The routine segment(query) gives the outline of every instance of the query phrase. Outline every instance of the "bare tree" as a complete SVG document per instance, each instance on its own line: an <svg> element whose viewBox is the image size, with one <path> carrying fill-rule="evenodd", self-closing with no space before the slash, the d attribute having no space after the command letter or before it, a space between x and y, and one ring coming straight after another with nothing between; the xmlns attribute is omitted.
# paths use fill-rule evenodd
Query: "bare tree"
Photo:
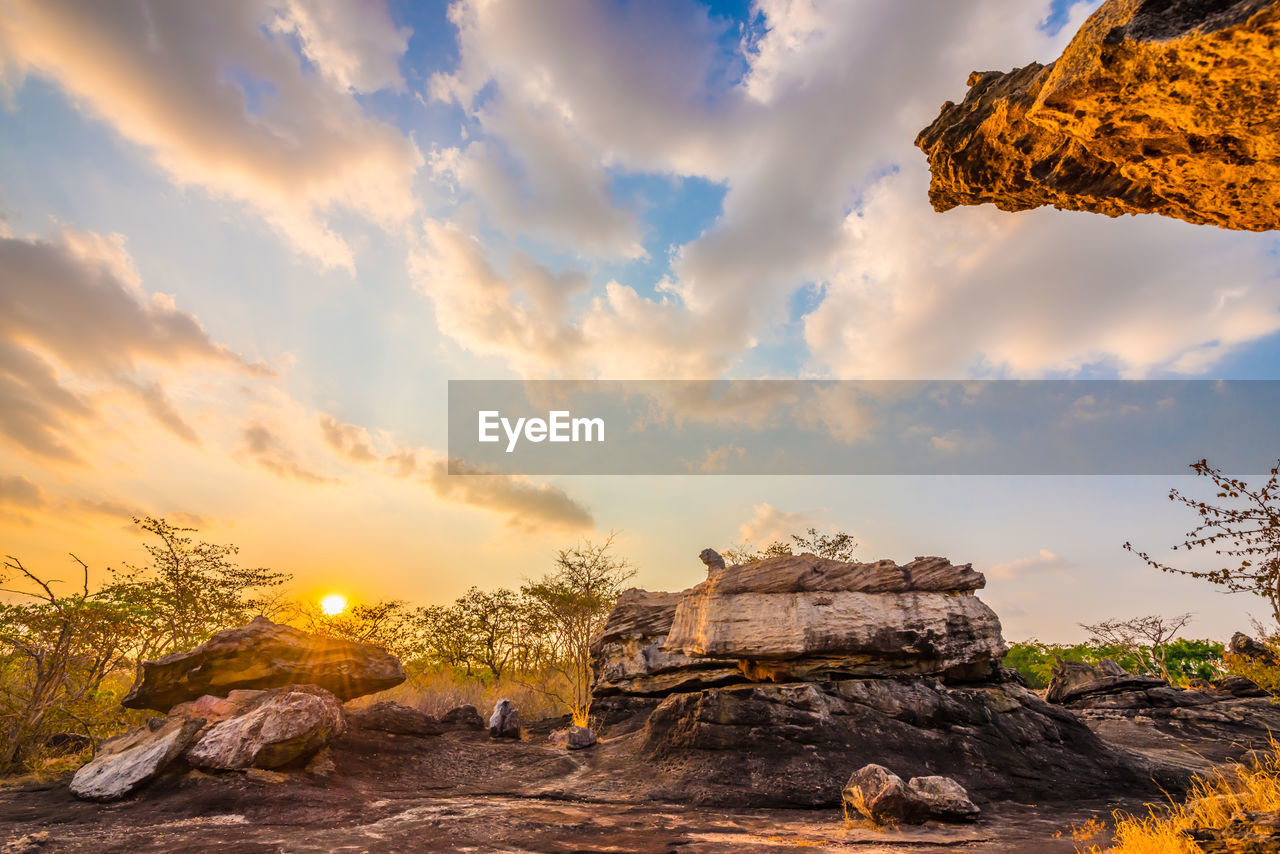
<svg viewBox="0 0 1280 854"><path fill-rule="evenodd" d="M1098 644L1120 648L1144 664L1148 671L1168 681L1173 681L1166 664L1166 647L1192 619L1192 614L1185 613L1170 617L1152 615L1123 620L1107 620L1094 624L1079 624Z"/></svg>
<svg viewBox="0 0 1280 854"><path fill-rule="evenodd" d="M1192 509L1199 515L1201 523L1188 532L1183 542L1172 550L1212 549L1215 555L1228 558L1237 565L1205 570L1182 569L1158 561L1126 542L1123 548L1136 554L1149 565L1162 571L1203 579L1225 588L1227 592L1249 592L1266 599L1271 607L1273 619L1280 625L1280 462L1270 470L1270 478L1259 488L1251 488L1245 481L1229 476L1203 459L1190 465L1196 475L1209 478L1216 489L1217 503L1192 498L1175 489L1170 490L1169 499Z"/></svg>
<svg viewBox="0 0 1280 854"><path fill-rule="evenodd" d="M852 533L842 531L831 534L822 534L811 526L804 534L791 534L788 540L778 540L771 543L762 550L757 549L748 543L742 543L725 549L724 555L727 565L740 565L772 557L797 554L809 553L825 558L847 562L852 561L854 552L858 544Z"/></svg>

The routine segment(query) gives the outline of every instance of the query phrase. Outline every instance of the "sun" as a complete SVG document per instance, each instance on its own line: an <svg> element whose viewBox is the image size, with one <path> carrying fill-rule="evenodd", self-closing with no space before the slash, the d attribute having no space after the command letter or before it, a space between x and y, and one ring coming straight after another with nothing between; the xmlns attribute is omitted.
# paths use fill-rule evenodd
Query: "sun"
<svg viewBox="0 0 1280 854"><path fill-rule="evenodd" d="M346 610L348 602L346 598L339 594L331 594L322 598L319 603L322 613L327 616L335 616L341 614Z"/></svg>

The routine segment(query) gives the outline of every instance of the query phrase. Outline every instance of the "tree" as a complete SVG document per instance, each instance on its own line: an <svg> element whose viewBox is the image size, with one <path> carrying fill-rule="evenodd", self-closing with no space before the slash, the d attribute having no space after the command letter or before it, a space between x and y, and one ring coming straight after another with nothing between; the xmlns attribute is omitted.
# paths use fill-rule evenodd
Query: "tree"
<svg viewBox="0 0 1280 854"><path fill-rule="evenodd" d="M138 528L157 537L160 543L144 546L152 559L149 566L140 567L129 564L114 572L113 596L128 600L140 625L146 628L135 656L140 660L194 647L219 630L241 624L278 603L269 593L291 576L263 568L242 568L230 559L239 552L237 546L196 542L188 535L196 529L176 527L162 519L149 517L133 519Z"/></svg>
<svg viewBox="0 0 1280 854"><path fill-rule="evenodd" d="M554 570L536 582L525 585L522 590L534 613L547 632L552 648L550 667L564 676L568 684L568 696L562 696L549 687L543 689L569 706L576 722L585 724L590 702L590 648L592 640L601 632L626 582L636 573L629 563L611 554L614 538L612 534L601 544L586 542L557 552Z"/></svg>
<svg viewBox="0 0 1280 854"><path fill-rule="evenodd" d="M0 696L0 772L10 771L23 763L24 753L41 745L46 738L56 732L73 731L92 738L103 708L97 695L105 677L129 662L131 613L128 600L117 597L114 587L90 592L88 567L72 554L82 573L81 590L60 596L51 586L59 582L38 577L15 556L6 557L0 583L8 583L13 573L35 589L0 588L33 601L0 605L0 664L3 668ZM114 697L106 709L114 711Z"/></svg>
<svg viewBox="0 0 1280 854"><path fill-rule="evenodd" d="M790 541L773 541L762 550L758 550L749 544L744 543L726 549L724 556L728 565L740 565L772 557L808 553L824 558L848 562L852 561L857 542L853 535L843 531L824 535L811 526L803 535L793 533L789 537Z"/></svg>
<svg viewBox="0 0 1280 854"><path fill-rule="evenodd" d="M1080 624L1097 644L1123 649L1140 662L1142 670L1170 682L1174 681L1169 671L1167 661L1167 647L1192 618L1190 612L1167 618L1153 615L1123 620L1106 620L1092 625Z"/></svg>
<svg viewBox="0 0 1280 854"><path fill-rule="evenodd" d="M1170 489L1169 498L1195 511L1201 520L1173 550L1212 549L1215 555L1227 558L1235 565L1203 570L1177 568L1154 559L1126 542L1123 548L1136 554L1149 565L1162 571L1202 579L1225 588L1227 592L1249 592L1264 598L1269 603L1275 623L1280 626L1280 461L1270 471L1269 479L1259 488L1252 488L1243 480L1229 476L1203 459L1190 465L1196 475L1210 479L1221 502L1215 503L1190 497L1175 489Z"/></svg>

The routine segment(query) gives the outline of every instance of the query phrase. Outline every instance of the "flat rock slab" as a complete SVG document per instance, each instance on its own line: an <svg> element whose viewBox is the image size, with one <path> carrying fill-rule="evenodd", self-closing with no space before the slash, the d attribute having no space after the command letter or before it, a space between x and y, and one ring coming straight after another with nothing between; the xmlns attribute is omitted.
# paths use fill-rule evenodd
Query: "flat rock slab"
<svg viewBox="0 0 1280 854"><path fill-rule="evenodd" d="M104 743L95 758L77 770L70 783L70 791L78 797L99 801L117 800L132 793L159 775L187 748L203 725L203 720L181 717L158 719Z"/></svg>
<svg viewBox="0 0 1280 854"><path fill-rule="evenodd" d="M191 651L173 654L144 664L142 674L122 704L128 708L168 711L175 705L209 695L224 697L233 689L269 689L298 684L318 685L344 701L393 687L406 679L401 664L393 655L376 646L312 634L259 617L246 626L222 631Z"/></svg>

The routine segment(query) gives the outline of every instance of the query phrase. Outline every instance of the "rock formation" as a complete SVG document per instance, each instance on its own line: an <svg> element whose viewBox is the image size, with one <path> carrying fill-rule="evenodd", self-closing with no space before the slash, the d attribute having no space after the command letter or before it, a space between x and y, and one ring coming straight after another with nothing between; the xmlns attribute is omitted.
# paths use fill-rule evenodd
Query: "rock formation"
<svg viewBox="0 0 1280 854"><path fill-rule="evenodd" d="M423 737L438 735L444 730L435 718L416 709L394 702L379 702L368 707L354 710L347 713L348 722L355 727L397 734Z"/></svg>
<svg viewBox="0 0 1280 854"><path fill-rule="evenodd" d="M314 753L346 729L341 705L331 693L315 686L297 685L263 692L247 701L242 709L205 729L184 756L194 767L224 770L256 768L273 769Z"/></svg>
<svg viewBox="0 0 1280 854"><path fill-rule="evenodd" d="M71 791L78 797L90 800L109 801L124 797L151 781L186 749L204 724L204 720L182 717L154 718L145 725L105 742L92 760L77 770L70 783Z"/></svg>
<svg viewBox="0 0 1280 854"><path fill-rule="evenodd" d="M973 72L968 80L969 90L960 105L947 101L937 119L919 135L915 143L927 154L933 178L928 195L936 210L987 203L1012 212L1048 205L1109 215L1153 213L1231 229L1258 231L1280 228L1280 2L1276 0L1107 0L1086 22L1057 61L1043 67L1036 62L1009 72Z"/></svg>
<svg viewBox="0 0 1280 854"><path fill-rule="evenodd" d="M1100 791L1141 790L1148 785L1132 764L1117 756L1069 711L1049 704L1010 678L998 665L1005 650L997 617L973 594L985 584L981 574L939 558L920 558L902 566L886 561L858 565L800 554L712 570L707 580L682 594L628 593L618 604L596 646L598 665L592 714L608 736L635 731L643 756L668 770L670 796L694 802L810 806L838 803L850 771L872 763L889 764L913 777L946 774L982 797L1094 796Z"/></svg>
<svg viewBox="0 0 1280 854"><path fill-rule="evenodd" d="M224 696L233 689L268 689L300 684L320 686L344 701L403 683L405 676L399 661L380 647L312 634L259 617L247 625L219 632L199 647L143 664L143 672L122 704L128 708L167 711L176 704L206 695Z"/></svg>
<svg viewBox="0 0 1280 854"><path fill-rule="evenodd" d="M521 738L521 730L519 712L509 699L504 698L497 701L489 720L489 733L492 738L506 738L518 740Z"/></svg>
<svg viewBox="0 0 1280 854"><path fill-rule="evenodd" d="M846 784L842 794L846 812L853 810L878 824L893 823L920 823L931 819L943 821L974 821L981 812L961 785L948 777L933 775L912 778L908 783L881 765L870 764L854 772Z"/></svg>
<svg viewBox="0 0 1280 854"><path fill-rule="evenodd" d="M440 722L443 726L479 730L485 729L485 721L474 705L464 704L448 711L440 717Z"/></svg>

